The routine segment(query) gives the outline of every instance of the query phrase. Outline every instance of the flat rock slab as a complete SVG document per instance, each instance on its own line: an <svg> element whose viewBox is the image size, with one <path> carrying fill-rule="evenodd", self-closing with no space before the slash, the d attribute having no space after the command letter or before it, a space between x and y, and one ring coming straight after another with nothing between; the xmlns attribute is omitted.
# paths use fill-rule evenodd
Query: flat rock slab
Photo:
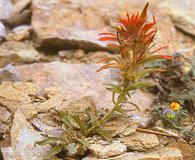
<svg viewBox="0 0 195 160"><path fill-rule="evenodd" d="M90 157L83 158L82 160L184 160L182 155L179 149L175 148L165 148L155 151L148 152L142 153L143 152L134 153L132 152L128 153L118 156L110 158L105 159L101 159Z"/></svg>
<svg viewBox="0 0 195 160"><path fill-rule="evenodd" d="M98 41L98 34L105 29L106 24L108 25L110 22L109 16L115 16L120 9L125 6L130 8L130 4L128 0L120 1L111 0L103 1L99 0L95 1L91 0L84 1L76 0L50 0L52 1L44 0L33 0L32 6L33 12L32 21L32 25L34 29L42 43L42 45L47 47L51 44L57 46L57 48L54 48L59 50L65 47L70 47L72 46L80 48L88 49L92 50L97 49L106 50L104 43Z"/></svg>
<svg viewBox="0 0 195 160"><path fill-rule="evenodd" d="M20 73L21 79L23 81L30 81L36 83L39 87L43 89L49 87L56 87L61 88L64 96L68 100L77 100L82 98L85 96L91 96L94 100L94 101L98 108L103 108L101 107L110 108L113 106L111 99L111 93L105 89L105 84L107 84L115 81L116 77L116 70L105 70L97 74L96 71L100 66L95 64L69 64L57 62L53 62L51 63L43 63L27 65L20 66L16 67L18 72ZM146 94L140 91L136 91L133 95L131 100L136 103L140 106L141 110L144 110L150 106L153 100L153 98L150 94Z"/></svg>
<svg viewBox="0 0 195 160"><path fill-rule="evenodd" d="M126 0L121 1L111 0L101 1L103 0L49 0L33 0L32 5L32 25L42 48L47 48L50 50L61 50L74 47L79 48L90 50L108 50L105 44L97 39L99 38L98 34L102 32L108 32L114 24L116 19L120 17L125 16L127 12L140 12L147 0L132 1ZM159 38L164 39L169 41L170 34L169 29L165 28L166 37L160 33ZM150 9L154 8L157 4L156 1L152 0ZM160 24L167 24L161 17L156 21L163 22ZM152 14L151 9L149 13L150 17ZM164 30L162 26L160 30ZM170 28L172 29L173 24Z"/></svg>
<svg viewBox="0 0 195 160"><path fill-rule="evenodd" d="M25 42L7 41L9 42L5 42L1 45L0 46L0 67L3 67L8 64L19 64L17 63L24 64L26 63L38 61L40 59L40 55L39 55L38 51L37 51L33 48L32 43L27 41Z"/></svg>
<svg viewBox="0 0 195 160"><path fill-rule="evenodd" d="M41 146L35 145L35 142L43 140L43 136L40 135L40 132L37 131L33 129L31 125L29 124L24 116L20 110L17 110L15 113L11 130L11 146L6 148L3 148L1 149L5 160L28 160L26 159L33 160L41 160L45 159L43 158L49 150L51 148L48 146Z"/></svg>

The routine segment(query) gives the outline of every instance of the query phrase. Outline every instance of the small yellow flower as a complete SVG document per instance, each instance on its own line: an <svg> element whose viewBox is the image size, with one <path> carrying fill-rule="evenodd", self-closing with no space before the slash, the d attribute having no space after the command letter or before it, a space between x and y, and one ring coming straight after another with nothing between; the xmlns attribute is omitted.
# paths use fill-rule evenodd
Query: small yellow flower
<svg viewBox="0 0 195 160"><path fill-rule="evenodd" d="M178 111L180 108L180 104L176 102L172 102L169 107L173 110L176 111Z"/></svg>

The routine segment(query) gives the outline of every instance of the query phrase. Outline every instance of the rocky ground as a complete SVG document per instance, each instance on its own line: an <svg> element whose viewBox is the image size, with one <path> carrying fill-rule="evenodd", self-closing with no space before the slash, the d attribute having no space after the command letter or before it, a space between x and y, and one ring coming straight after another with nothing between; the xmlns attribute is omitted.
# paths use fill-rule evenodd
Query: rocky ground
<svg viewBox="0 0 195 160"><path fill-rule="evenodd" d="M44 156L50 148L50 146L34 146L35 142L43 139L42 133L55 136L60 135L62 129L52 116L55 111L66 110L73 112L83 111L87 108L91 108L95 110L106 108L110 109L112 105L110 93L106 90L104 84L118 80L116 70L108 70L96 74L96 70L100 66L94 63L105 57L118 56L106 46L106 45L98 40L98 33L108 31L114 20L117 16L126 13L140 10L143 6L145 2L144 0L133 1L125 0L121 1L109 0L104 1L100 0L6 0L0 0L0 112L0 159L5 160L43 160ZM111 143L101 140L96 137L90 138L89 154L82 158L85 160L154 160L195 160L195 146L187 143L182 139L145 133L136 131L137 125L131 124L130 131L127 124L121 123L115 129L117 134L122 135ZM157 40L160 44L168 44L169 48L163 51L170 54L180 53L187 57L193 56L195 52L195 13L193 10L195 7L195 0L149 0L151 6L150 11L150 15L155 14L157 20L158 32ZM141 111L132 113L132 119L139 125L145 126L147 119L146 113L152 106L156 95L145 91L138 90L133 94L132 101L139 105Z"/></svg>

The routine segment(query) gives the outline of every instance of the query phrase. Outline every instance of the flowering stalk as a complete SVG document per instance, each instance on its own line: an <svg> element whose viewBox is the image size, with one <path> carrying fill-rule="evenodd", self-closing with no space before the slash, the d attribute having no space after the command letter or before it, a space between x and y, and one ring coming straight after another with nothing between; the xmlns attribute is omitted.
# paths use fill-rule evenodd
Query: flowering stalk
<svg viewBox="0 0 195 160"><path fill-rule="evenodd" d="M123 113L122 109L124 104L128 103L132 104L136 107L138 107L127 99L131 97L131 92L134 90L151 86L151 84L146 82L141 81L142 78L149 73L158 71L159 72L164 70L157 68L145 68L144 64L148 62L160 59L172 59L172 56L163 55L155 54L159 51L167 47L165 46L155 49L154 48L156 44L153 41L156 34L157 30L155 26L156 22L154 15L153 17L153 21L148 23L147 18L147 11L149 4L147 2L144 8L141 13L133 14L130 16L127 12L127 17L118 19L117 21L119 25L114 27L116 33L109 32L100 34L100 41L109 41L108 46L114 48L119 52L120 56L119 58L114 58L112 57L106 58L98 62L99 63L103 62L108 64L103 65L97 72L109 68L115 68L120 70L121 83L119 85L111 84L106 88L112 92L112 98L114 105L115 105L111 111L100 120L98 121L96 125L89 129L88 133L89 133L105 123L105 122L109 120L115 111L116 112Z"/></svg>

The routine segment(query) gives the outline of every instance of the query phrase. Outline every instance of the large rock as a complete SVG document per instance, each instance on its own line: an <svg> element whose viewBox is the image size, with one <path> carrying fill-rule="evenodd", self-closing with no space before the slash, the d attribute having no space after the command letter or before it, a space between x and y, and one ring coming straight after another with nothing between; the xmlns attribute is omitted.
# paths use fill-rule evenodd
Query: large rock
<svg viewBox="0 0 195 160"><path fill-rule="evenodd" d="M16 83L8 82L3 82L0 86L0 104L1 104L7 107L10 111L14 112L17 108L24 105L32 103L30 95L35 95L39 93L39 89L36 85L29 82L23 82L25 83L19 82L14 82Z"/></svg>
<svg viewBox="0 0 195 160"><path fill-rule="evenodd" d="M39 53L35 50L30 42L20 42L10 41L8 42L4 42L0 47L0 67L4 67L7 64L12 64L23 63L21 64L32 62L38 61L40 58L40 57Z"/></svg>
<svg viewBox="0 0 195 160"><path fill-rule="evenodd" d="M154 148L159 146L160 144L159 140L157 136L153 134L139 133L137 132L125 137L119 138L120 141L126 145L128 149L138 151L144 151L154 149Z"/></svg>
<svg viewBox="0 0 195 160"><path fill-rule="evenodd" d="M45 146L43 147L35 145L35 142L38 141L43 140L43 138L40 134L40 133L34 130L31 126L26 120L24 116L20 110L17 110L15 113L13 123L11 130L11 147L1 149L5 160L12 160L12 157L14 157L14 160L28 160L26 159L33 160L43 160L44 155L48 152L50 148L49 146Z"/></svg>
<svg viewBox="0 0 195 160"><path fill-rule="evenodd" d="M180 149L180 151L182 152L182 156L183 155L185 160L194 160L195 154L195 146L194 145L190 145L184 142L174 142L176 143L172 143L168 146L171 147L175 147L179 149Z"/></svg>
<svg viewBox="0 0 195 160"><path fill-rule="evenodd" d="M4 19L2 20L9 19L13 14L13 6L11 2L11 0L0 0L0 19Z"/></svg>
<svg viewBox="0 0 195 160"><path fill-rule="evenodd" d="M101 142L97 142L93 144L91 144L89 145L89 149L92 153L93 154L98 157L101 158L107 158L115 156L120 155L126 152L127 149L125 145L122 144L118 141L114 141L111 143L109 143L105 141L99 141Z"/></svg>
<svg viewBox="0 0 195 160"><path fill-rule="evenodd" d="M43 63L20 66L16 67L21 76L21 81L31 81L37 84L43 89L49 87L56 87L61 88L64 96L68 100L77 100L82 98L85 96L90 96L93 98L97 108L110 108L114 105L111 100L111 93L105 89L105 85L104 85L115 81L116 75L115 70L106 70L96 74L96 70L100 67L100 65L92 64L87 65L85 64L68 64L56 62L51 63ZM150 107L151 103L152 105L153 98L150 94L146 94L140 91L136 91L133 95L131 100L139 105L142 111Z"/></svg>
<svg viewBox="0 0 195 160"><path fill-rule="evenodd" d="M194 9L195 5L195 1L193 0L184 0L186 1L178 0L166 0L164 1L163 1L161 5L160 5L163 10L170 14L171 17L175 25L175 26L179 28L187 33L192 35L195 36L195 21L194 16L195 18L195 13L193 9Z"/></svg>
<svg viewBox="0 0 195 160"><path fill-rule="evenodd" d="M93 0L82 1L74 0L50 0L52 1L44 0L33 0L32 7L32 13L33 11L32 20L32 25L41 43L41 47L49 48L55 50L62 50L67 48L74 47L90 50L103 50L107 49L104 43L98 41L98 34L101 32L109 31L112 25L114 25L114 20L120 16L118 15L126 15L126 12L137 12L141 10L146 2L146 0L136 1L123 0L123 1L108 0L104 1L100 0L93 1ZM156 7L156 1L152 1L150 9ZM170 37L170 33L166 32L168 36L164 38ZM163 21L160 18L159 21ZM151 12L148 13L151 15Z"/></svg>
<svg viewBox="0 0 195 160"><path fill-rule="evenodd" d="M175 148L165 148L155 151L148 152L144 153L140 152L138 153L134 153L132 152L128 153L118 156L106 159L102 159L90 157L83 158L82 160L184 160L182 155L179 149Z"/></svg>

